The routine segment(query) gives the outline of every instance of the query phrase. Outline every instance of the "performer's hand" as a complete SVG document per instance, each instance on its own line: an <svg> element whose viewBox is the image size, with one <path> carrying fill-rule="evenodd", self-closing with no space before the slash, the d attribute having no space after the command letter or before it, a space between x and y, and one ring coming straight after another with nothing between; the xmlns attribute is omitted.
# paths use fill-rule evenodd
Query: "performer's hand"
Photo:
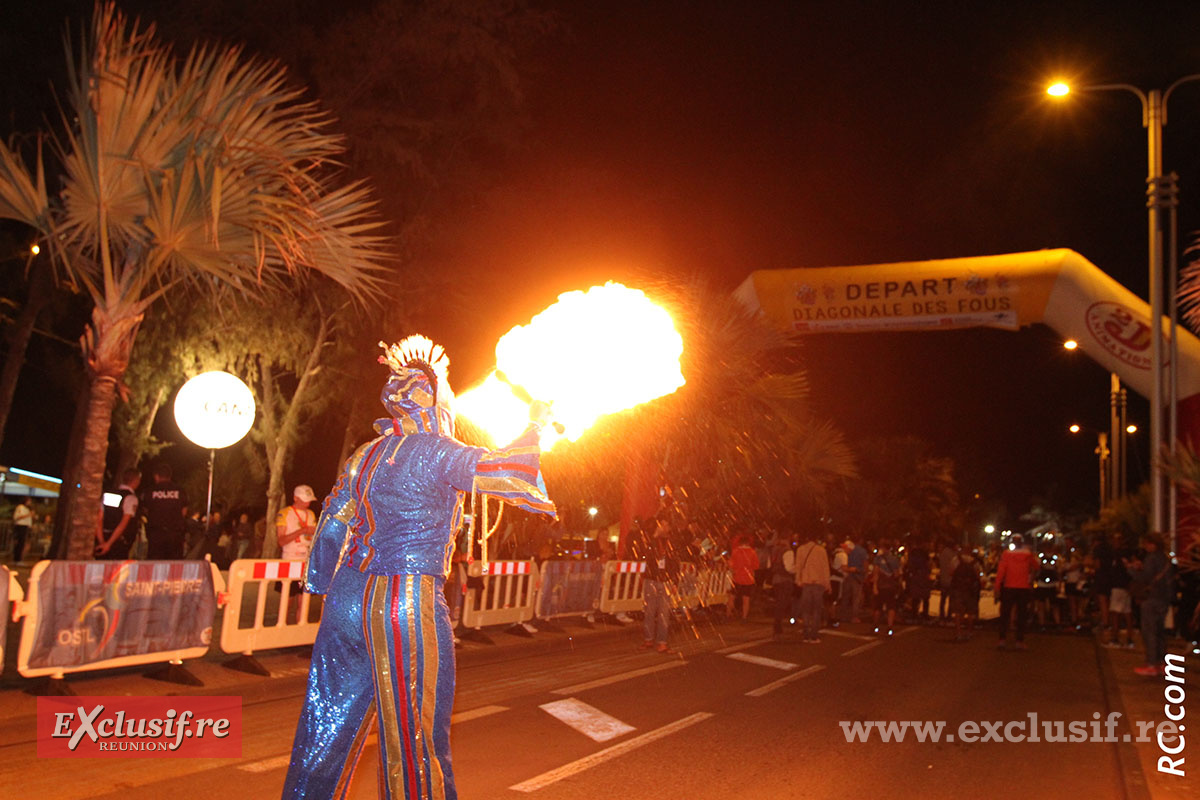
<svg viewBox="0 0 1200 800"><path fill-rule="evenodd" d="M542 428L549 424L551 417L551 409L550 405L542 401L534 400L529 407L529 411L530 421L539 427Z"/></svg>

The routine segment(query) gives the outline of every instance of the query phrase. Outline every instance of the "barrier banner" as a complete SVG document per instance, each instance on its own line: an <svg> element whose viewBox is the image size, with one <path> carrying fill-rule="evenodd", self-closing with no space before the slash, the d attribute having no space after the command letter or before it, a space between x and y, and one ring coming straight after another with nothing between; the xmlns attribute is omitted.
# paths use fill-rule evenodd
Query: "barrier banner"
<svg viewBox="0 0 1200 800"><path fill-rule="evenodd" d="M596 561L565 561L544 561L540 568L541 584L535 616L544 619L559 616L590 613L597 608L603 580L603 564Z"/></svg>
<svg viewBox="0 0 1200 800"><path fill-rule="evenodd" d="M45 567L38 578L37 591L31 591L35 605L35 628L23 669L74 668L154 653L183 651L192 648L207 649L210 644L216 605L212 568L208 561L56 561L39 564Z"/></svg>

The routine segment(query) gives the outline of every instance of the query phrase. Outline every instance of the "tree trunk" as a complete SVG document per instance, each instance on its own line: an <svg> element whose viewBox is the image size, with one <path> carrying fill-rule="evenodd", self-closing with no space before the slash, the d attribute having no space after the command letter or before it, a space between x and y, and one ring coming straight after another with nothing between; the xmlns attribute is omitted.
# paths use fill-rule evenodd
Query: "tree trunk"
<svg viewBox="0 0 1200 800"><path fill-rule="evenodd" d="M276 418L276 403L273 371L269 363L263 363L260 356L259 372L261 384L263 430L268 474L268 485L266 493L267 509L265 532L261 554L263 558L276 558L278 548L275 519L280 507L280 499L284 492L282 467L277 467L276 461L281 451L278 445L278 426Z"/></svg>
<svg viewBox="0 0 1200 800"><path fill-rule="evenodd" d="M67 558L73 560L89 559L93 556L95 535L101 524L103 483L112 413L117 397L119 383L127 368L138 325L142 319L141 308L118 305L111 311L100 306L93 309L91 324L85 332L82 342L91 377L86 426L83 437L78 477L78 491L72 500L69 512L69 532L67 544Z"/></svg>
<svg viewBox="0 0 1200 800"><path fill-rule="evenodd" d="M2 444L7 421L12 405L19 376L25 362L27 348L38 316L51 298L52 290L48 271L39 269L31 275L29 293L25 303L6 335L5 359L0 374L0 444Z"/></svg>
<svg viewBox="0 0 1200 800"><path fill-rule="evenodd" d="M64 465L52 536L49 558L60 559L66 558L70 515L74 501L78 494L75 488L78 479L82 448L87 419L90 386L85 382L78 392L66 457Z"/></svg>
<svg viewBox="0 0 1200 800"><path fill-rule="evenodd" d="M365 404L366 392L355 392L351 404L344 432L343 440L337 463L339 467L344 464L359 443L360 436L359 431L361 427L360 418L365 412Z"/></svg>

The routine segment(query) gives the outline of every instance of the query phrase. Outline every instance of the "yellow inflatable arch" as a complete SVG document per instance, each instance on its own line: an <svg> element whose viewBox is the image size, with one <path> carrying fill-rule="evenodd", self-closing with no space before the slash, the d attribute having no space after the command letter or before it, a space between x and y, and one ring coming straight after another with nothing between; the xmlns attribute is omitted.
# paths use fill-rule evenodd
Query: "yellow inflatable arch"
<svg viewBox="0 0 1200 800"><path fill-rule="evenodd" d="M1079 254L1066 248L989 256L855 266L753 271L734 293L747 308L778 328L797 334L907 330L920 331L988 327L1012 330L1042 322L1065 339L1077 339L1087 354L1146 398L1152 394L1150 308L1144 301ZM1200 443L1200 339L1178 327L1179 438L1196 448ZM1198 523L1180 511L1180 534ZM1165 377L1162 397L1169 396ZM1164 338L1170 334L1164 318Z"/></svg>
<svg viewBox="0 0 1200 800"><path fill-rule="evenodd" d="M1063 337L1079 341L1088 355L1145 397L1151 396L1150 317L1149 305L1075 251L1066 248L999 255L871 265L754 271L734 293L750 311L761 314L770 324L793 333L942 330L975 327L989 327L1013 330L1042 322ZM1200 398L1200 340L1185 329L1178 328L1180 428L1186 434L1184 406L1196 405Z"/></svg>

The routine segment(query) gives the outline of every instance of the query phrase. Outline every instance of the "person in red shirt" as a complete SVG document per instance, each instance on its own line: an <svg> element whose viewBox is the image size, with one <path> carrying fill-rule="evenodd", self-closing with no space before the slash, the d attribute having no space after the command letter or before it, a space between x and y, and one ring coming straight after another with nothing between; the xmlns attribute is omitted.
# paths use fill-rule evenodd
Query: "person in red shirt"
<svg viewBox="0 0 1200 800"><path fill-rule="evenodd" d="M1033 592L1032 581L1038 567L1036 556L1024 546L1022 534L1014 534L1011 538L1009 549L1004 551L999 562L994 589L1000 598L999 650L1007 648L1007 637L1011 616L1015 611L1016 619L1016 649L1021 650L1027 649L1023 640L1028 608Z"/></svg>
<svg viewBox="0 0 1200 800"><path fill-rule="evenodd" d="M741 598L741 615L744 620L749 616L751 596L755 585L755 572L760 566L758 555L747 539L741 535L734 537L730 560L733 584L733 594L730 599L730 608L731 614L736 598Z"/></svg>

